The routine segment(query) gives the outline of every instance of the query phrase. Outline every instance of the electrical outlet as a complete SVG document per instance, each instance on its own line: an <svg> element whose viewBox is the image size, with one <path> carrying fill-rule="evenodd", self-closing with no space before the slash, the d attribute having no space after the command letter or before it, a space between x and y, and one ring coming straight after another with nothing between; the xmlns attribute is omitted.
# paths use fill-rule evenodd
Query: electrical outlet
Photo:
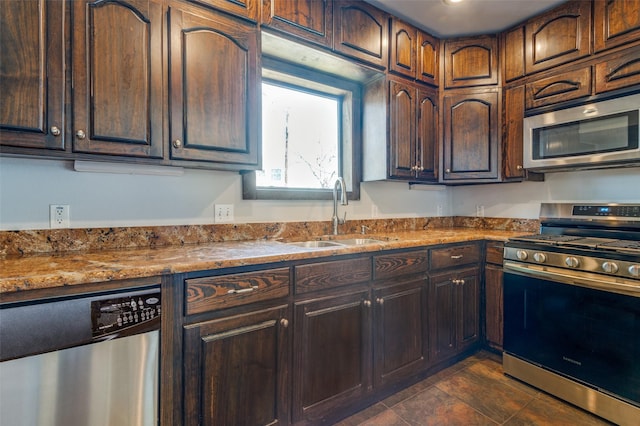
<svg viewBox="0 0 640 426"><path fill-rule="evenodd" d="M70 228L70 209L69 205L50 205L50 228L55 229Z"/></svg>
<svg viewBox="0 0 640 426"><path fill-rule="evenodd" d="M437 216L439 217L443 216L443 206L439 204L438 206L437 204Z"/></svg>
<svg viewBox="0 0 640 426"><path fill-rule="evenodd" d="M485 216L484 205L476 205L476 217L483 217Z"/></svg>
<svg viewBox="0 0 640 426"><path fill-rule="evenodd" d="M214 206L214 223L229 223L234 221L234 208L233 204L218 204Z"/></svg>

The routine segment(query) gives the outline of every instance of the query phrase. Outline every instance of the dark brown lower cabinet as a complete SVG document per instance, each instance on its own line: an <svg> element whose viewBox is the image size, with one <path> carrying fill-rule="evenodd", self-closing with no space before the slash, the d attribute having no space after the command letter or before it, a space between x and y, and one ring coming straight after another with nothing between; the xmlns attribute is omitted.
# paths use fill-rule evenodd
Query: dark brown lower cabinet
<svg viewBox="0 0 640 426"><path fill-rule="evenodd" d="M425 279L423 275L399 284L389 285L373 290L374 314L374 387L378 388L410 377L421 372L428 366L429 354L428 337L426 333L427 325L426 294Z"/></svg>
<svg viewBox="0 0 640 426"><path fill-rule="evenodd" d="M289 317L287 304L276 307L235 316L193 324L184 327L184 378L185 382L184 425L280 425L289 423L289 394L290 389L289 368Z"/></svg>
<svg viewBox="0 0 640 426"><path fill-rule="evenodd" d="M486 243L486 258L484 278L485 312L484 320L485 340L487 345L495 350L502 351L503 343L503 272L502 263L504 244L496 241Z"/></svg>
<svg viewBox="0 0 640 426"><path fill-rule="evenodd" d="M295 303L294 308L293 410L293 422L318 423L363 398L371 387L371 302L368 289L334 296L321 297L301 302Z"/></svg>
<svg viewBox="0 0 640 426"><path fill-rule="evenodd" d="M430 338L433 361L437 362L445 360L465 351L478 342L480 338L479 315L480 289L479 268L475 267L467 269L449 271L431 275L429 289Z"/></svg>

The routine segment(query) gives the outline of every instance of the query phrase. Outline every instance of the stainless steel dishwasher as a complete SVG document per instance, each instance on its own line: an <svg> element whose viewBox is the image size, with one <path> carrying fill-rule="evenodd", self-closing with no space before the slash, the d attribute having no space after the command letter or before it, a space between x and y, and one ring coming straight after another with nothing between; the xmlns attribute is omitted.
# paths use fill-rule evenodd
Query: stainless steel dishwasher
<svg viewBox="0 0 640 426"><path fill-rule="evenodd" d="M0 426L149 426L158 424L158 392L160 301L160 289L155 287L125 291L87 294L59 299L0 305L0 413Z"/></svg>

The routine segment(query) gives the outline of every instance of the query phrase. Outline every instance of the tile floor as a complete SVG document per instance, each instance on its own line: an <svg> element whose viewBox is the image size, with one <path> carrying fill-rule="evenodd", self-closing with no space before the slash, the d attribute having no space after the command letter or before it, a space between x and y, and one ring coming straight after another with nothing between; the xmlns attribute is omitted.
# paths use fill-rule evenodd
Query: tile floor
<svg viewBox="0 0 640 426"><path fill-rule="evenodd" d="M556 425L577 426L610 425L610 423L504 375L500 357L488 352L482 351L462 361L338 423L339 426L371 426L444 425L450 426L495 425L519 426L524 425Z"/></svg>

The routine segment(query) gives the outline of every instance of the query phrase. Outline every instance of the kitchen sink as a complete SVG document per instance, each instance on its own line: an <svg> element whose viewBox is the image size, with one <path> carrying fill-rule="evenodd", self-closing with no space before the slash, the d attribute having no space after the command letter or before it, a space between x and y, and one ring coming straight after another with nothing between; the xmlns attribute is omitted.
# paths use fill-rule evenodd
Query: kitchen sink
<svg viewBox="0 0 640 426"><path fill-rule="evenodd" d="M344 246L344 244L332 241L318 240L313 240L311 241L291 242L287 243L287 244L305 248L318 248L335 247Z"/></svg>

